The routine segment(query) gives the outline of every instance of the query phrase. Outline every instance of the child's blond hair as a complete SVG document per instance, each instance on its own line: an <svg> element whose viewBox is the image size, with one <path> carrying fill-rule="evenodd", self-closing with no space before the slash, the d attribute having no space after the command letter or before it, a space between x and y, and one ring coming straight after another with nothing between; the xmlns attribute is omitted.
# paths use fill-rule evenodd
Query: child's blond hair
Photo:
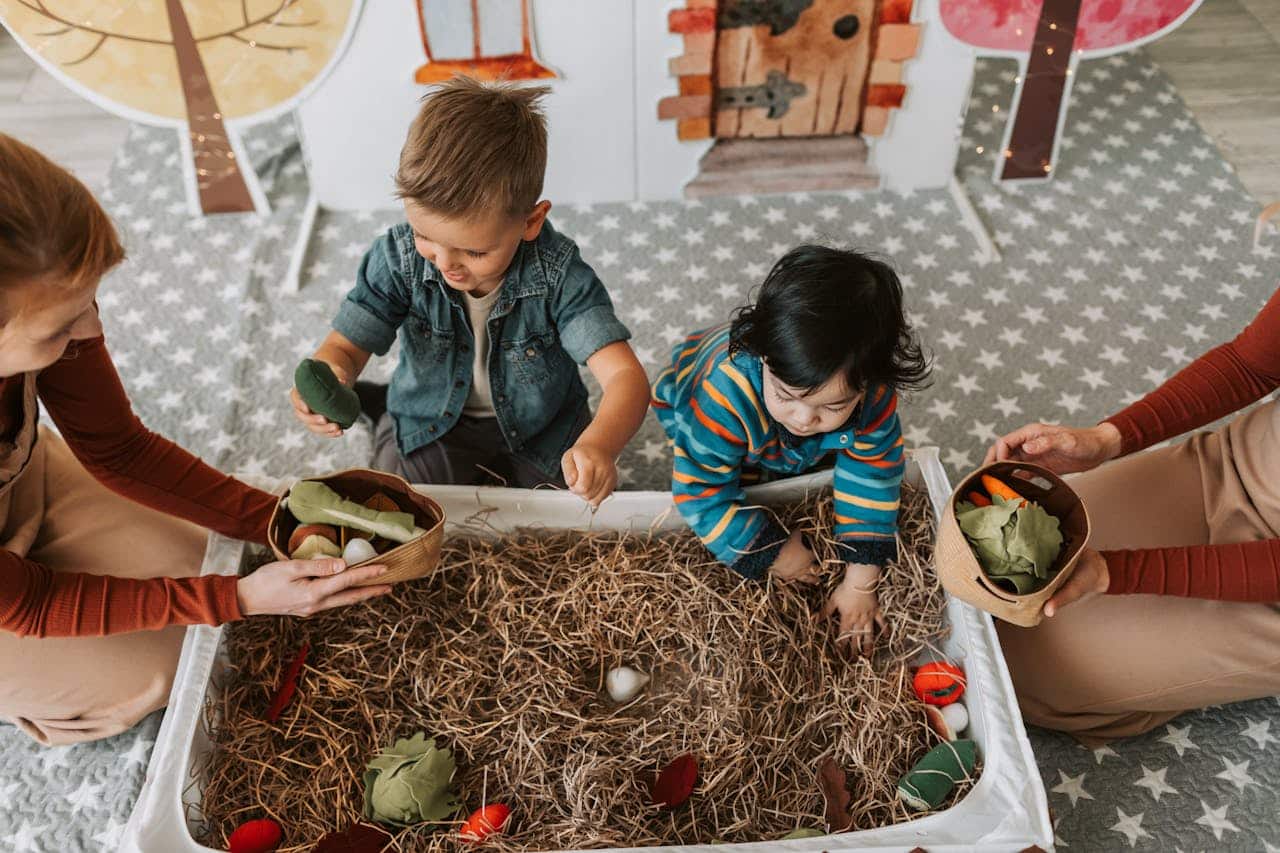
<svg viewBox="0 0 1280 853"><path fill-rule="evenodd" d="M497 211L512 217L526 217L540 199L545 172L547 151L546 120L538 101L549 91L546 87L531 87L505 83L483 83L465 76L456 76L427 95L409 131L396 175L397 195L435 213L452 218L472 219Z"/></svg>

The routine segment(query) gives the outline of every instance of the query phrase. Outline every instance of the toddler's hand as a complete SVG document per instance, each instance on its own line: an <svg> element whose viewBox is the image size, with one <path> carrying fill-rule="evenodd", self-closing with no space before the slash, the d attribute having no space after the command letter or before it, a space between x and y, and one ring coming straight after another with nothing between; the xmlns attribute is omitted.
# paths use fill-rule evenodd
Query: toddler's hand
<svg viewBox="0 0 1280 853"><path fill-rule="evenodd" d="M562 457L562 469L566 483L571 491L596 508L615 491L618 479L616 463L605 451L593 445L579 443L570 448Z"/></svg>
<svg viewBox="0 0 1280 853"><path fill-rule="evenodd" d="M290 398L295 416L303 424L314 434L335 438L340 437L343 433L342 428L323 416L312 411L307 405L295 387L290 389ZM350 378L343 369L333 364L329 364L337 379L345 385L351 385Z"/></svg>
<svg viewBox="0 0 1280 853"><path fill-rule="evenodd" d="M887 624L879 605L875 587L879 579L880 571L878 567L864 564L851 564L847 567L844 580L831 594L819 617L826 618L839 613L839 627L838 644L848 643L849 648L859 654L868 654L874 646L876 628L884 629Z"/></svg>
<svg viewBox="0 0 1280 853"><path fill-rule="evenodd" d="M787 582L793 581L812 584L819 582L818 565L813 554L806 545L800 531L794 531L783 545L769 571L774 577Z"/></svg>

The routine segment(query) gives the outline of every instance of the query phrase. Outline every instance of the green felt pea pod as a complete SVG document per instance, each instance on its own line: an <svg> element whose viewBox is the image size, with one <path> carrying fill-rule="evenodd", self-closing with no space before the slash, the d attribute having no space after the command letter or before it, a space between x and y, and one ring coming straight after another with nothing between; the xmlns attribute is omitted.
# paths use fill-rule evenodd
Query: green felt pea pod
<svg viewBox="0 0 1280 853"><path fill-rule="evenodd" d="M320 360L307 358L301 361L295 370L294 380L297 391L309 408L344 429L352 427L361 412L360 401L354 390L340 382L328 364Z"/></svg>
<svg viewBox="0 0 1280 853"><path fill-rule="evenodd" d="M376 510L343 498L325 484L315 481L301 480L292 487L287 499L287 508L299 522L349 527L399 543L407 542L426 534L425 530L415 525L414 517L410 513Z"/></svg>
<svg viewBox="0 0 1280 853"><path fill-rule="evenodd" d="M913 811L923 811L938 808L957 784L970 776L976 764L976 743L968 738L939 744L931 750L898 782L898 797Z"/></svg>

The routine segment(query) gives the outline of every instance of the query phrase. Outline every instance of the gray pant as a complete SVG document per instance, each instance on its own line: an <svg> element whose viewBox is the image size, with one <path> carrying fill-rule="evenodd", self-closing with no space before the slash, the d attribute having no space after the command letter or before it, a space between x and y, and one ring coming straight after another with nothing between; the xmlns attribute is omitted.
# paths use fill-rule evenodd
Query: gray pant
<svg viewBox="0 0 1280 853"><path fill-rule="evenodd" d="M411 483L474 485L502 485L519 488L532 488L543 485L566 486L562 473L558 472L554 478L549 478L535 465L511 452L495 418L479 418L463 415L453 429L436 441L405 456L401 455L396 442L393 418L384 412L375 429L373 468L402 476Z"/></svg>

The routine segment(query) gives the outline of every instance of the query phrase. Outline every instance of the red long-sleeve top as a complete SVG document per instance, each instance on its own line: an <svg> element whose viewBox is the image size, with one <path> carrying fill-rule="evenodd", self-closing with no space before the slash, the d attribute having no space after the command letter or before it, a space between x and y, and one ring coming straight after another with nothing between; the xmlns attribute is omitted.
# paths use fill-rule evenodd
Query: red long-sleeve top
<svg viewBox="0 0 1280 853"><path fill-rule="evenodd" d="M97 480L130 500L238 539L265 541L267 523L276 498L213 469L179 446L147 429L135 415L102 337L73 343L66 357L38 373L37 393L75 456ZM52 569L0 548L0 629L25 636L95 636L159 628L176 624L218 624L240 618L235 576L133 579ZM22 376L6 379L6 384L23 382Z"/></svg>
<svg viewBox="0 0 1280 853"><path fill-rule="evenodd" d="M1280 387L1280 291L1275 292L1254 320L1232 341L1210 350L1142 399L1105 420L1120 430L1123 454L1135 452L1170 437L1195 429L1247 406ZM1160 594L1235 601L1280 602L1280 538L1239 543L1112 551L1103 552L1110 574L1109 594Z"/></svg>

